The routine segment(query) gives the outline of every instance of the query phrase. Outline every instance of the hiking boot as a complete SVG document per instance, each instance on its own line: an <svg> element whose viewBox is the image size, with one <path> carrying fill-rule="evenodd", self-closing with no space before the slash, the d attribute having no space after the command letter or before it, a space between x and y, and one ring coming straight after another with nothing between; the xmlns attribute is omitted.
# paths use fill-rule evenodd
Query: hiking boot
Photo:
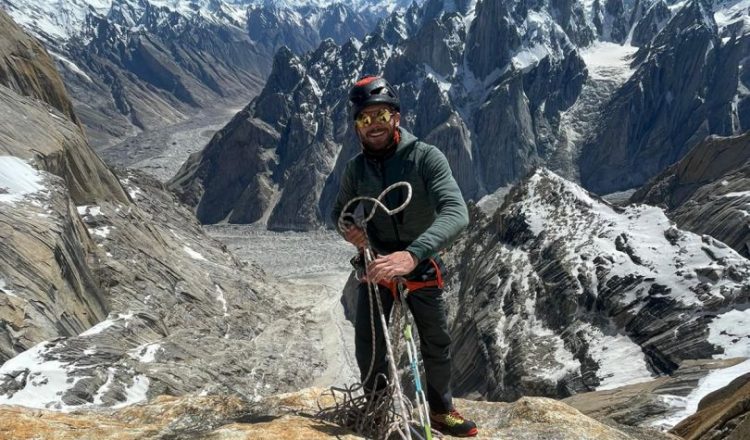
<svg viewBox="0 0 750 440"><path fill-rule="evenodd" d="M432 425L434 428L444 434L459 437L472 437L477 435L478 430L474 422L464 418L459 412L454 409L447 413L439 414L431 413L430 417Z"/></svg>

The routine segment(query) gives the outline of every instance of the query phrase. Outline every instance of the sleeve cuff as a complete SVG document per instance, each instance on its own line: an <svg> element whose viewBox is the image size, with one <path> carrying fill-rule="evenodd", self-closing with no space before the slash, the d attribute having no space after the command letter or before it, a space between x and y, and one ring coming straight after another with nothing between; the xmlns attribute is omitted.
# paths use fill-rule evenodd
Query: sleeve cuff
<svg viewBox="0 0 750 440"><path fill-rule="evenodd" d="M418 246L416 246L412 244L406 249L415 259L418 265L424 258L428 256L426 251L422 248Z"/></svg>

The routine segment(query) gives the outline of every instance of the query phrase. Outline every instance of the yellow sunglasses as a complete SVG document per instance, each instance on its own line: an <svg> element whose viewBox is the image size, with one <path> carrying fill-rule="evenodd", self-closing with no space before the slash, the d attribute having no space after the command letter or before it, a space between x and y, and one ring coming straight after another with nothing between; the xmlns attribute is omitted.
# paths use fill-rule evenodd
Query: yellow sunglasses
<svg viewBox="0 0 750 440"><path fill-rule="evenodd" d="M385 108L378 111L374 117L369 114L363 112L358 115L355 119L355 123L358 128L362 128L370 126L373 122L380 123L389 123L394 113Z"/></svg>

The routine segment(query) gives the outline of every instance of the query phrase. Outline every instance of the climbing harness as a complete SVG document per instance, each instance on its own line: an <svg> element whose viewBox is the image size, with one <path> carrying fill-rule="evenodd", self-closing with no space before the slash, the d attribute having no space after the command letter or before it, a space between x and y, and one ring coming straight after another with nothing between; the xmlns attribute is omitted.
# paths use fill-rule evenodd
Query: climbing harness
<svg viewBox="0 0 750 440"><path fill-rule="evenodd" d="M321 395L318 401L319 411L318 418L336 423L377 439L388 439L394 434L403 439L431 440L441 435L431 430L428 405L419 375L417 351L412 332L412 320L407 312L406 300L410 287L415 290L428 284L407 284L401 279L392 283L395 288L388 286L395 298L400 297L400 307L393 307L391 319L394 328L398 328L405 315L406 319L403 331L409 361L415 386L420 430L411 416L413 409L410 401L405 398L398 376L396 353L400 353L400 338L392 342L380 297L378 284L368 281L368 293L372 339L372 354L368 371L363 382L346 387L332 387ZM356 197L347 202L339 217L337 227L342 231L353 224L362 228L368 244L364 250L365 270L375 258L369 243L366 225L380 207L389 217L404 210L411 200L412 188L408 182L398 182L384 189L377 198L367 197ZM376 376L373 383L386 383L385 388L366 390L363 385L370 379L374 369L376 344L373 299L377 308L385 342L391 381L381 373ZM383 201L388 193L397 187L406 187L407 193L405 201L395 209L389 209ZM363 201L374 204L369 214L358 222L348 210L354 204ZM335 401L333 407L323 408L320 399L327 395ZM437 285L442 286L439 268L435 267L438 275Z"/></svg>
<svg viewBox="0 0 750 440"><path fill-rule="evenodd" d="M392 280L380 280L378 284L389 289L394 299L399 299L400 289L404 289L408 292L413 292L424 288L435 287L442 289L444 285L440 269L434 259L430 258L429 260L436 272L436 280L418 281L406 280L400 277Z"/></svg>

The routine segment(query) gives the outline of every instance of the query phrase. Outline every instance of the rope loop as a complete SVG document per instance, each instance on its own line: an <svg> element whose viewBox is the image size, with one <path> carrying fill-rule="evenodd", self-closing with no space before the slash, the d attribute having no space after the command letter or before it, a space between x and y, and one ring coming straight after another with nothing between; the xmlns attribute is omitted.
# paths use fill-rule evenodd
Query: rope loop
<svg viewBox="0 0 750 440"><path fill-rule="evenodd" d="M398 378L399 374L395 363L404 355L400 337L392 345L377 284L370 282L368 288L372 348L371 359L368 371L363 382L343 387L331 387L318 398L318 412L316 417L351 429L370 438L384 440L393 438L410 440L414 438L422 440L442 437L439 433L431 430L428 423L426 434L413 417L414 408L411 402L404 397ZM412 187L408 182L402 181L393 184L384 189L376 198L363 196L353 198L347 202L342 210L337 223L338 230L342 232L352 225L362 228L368 244L365 250L365 268L373 259L373 253L369 243L366 225L374 216L378 209L382 209L386 215L391 216L405 210L412 198ZM375 377L374 384L383 383L387 385L379 389L366 390L363 383L367 383L373 373L375 360L375 315L373 306L377 307L386 343L390 373L393 380L380 373ZM389 192L401 187L406 187L407 196L402 204L392 209L385 206L385 199ZM368 215L358 222L348 210L356 202L371 202L373 206ZM393 328L400 328L405 312L405 303L401 302L402 307L392 307L391 323ZM323 408L321 401L326 395L334 401L333 406ZM420 412L420 419L425 423Z"/></svg>

